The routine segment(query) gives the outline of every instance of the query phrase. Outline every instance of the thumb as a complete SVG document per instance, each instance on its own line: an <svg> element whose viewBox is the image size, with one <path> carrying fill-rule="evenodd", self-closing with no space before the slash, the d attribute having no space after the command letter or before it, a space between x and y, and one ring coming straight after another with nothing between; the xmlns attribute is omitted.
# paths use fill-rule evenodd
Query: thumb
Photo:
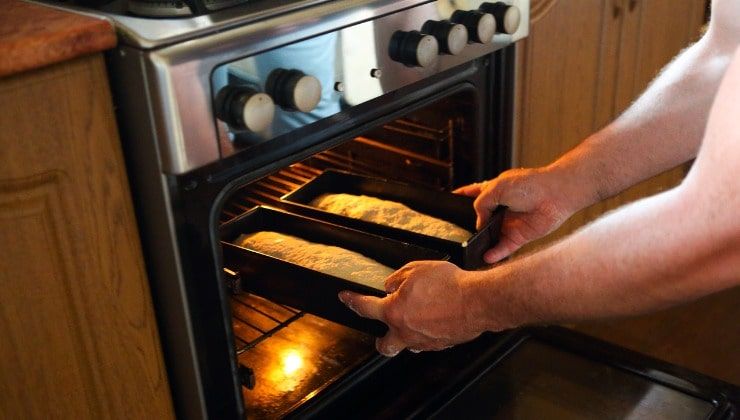
<svg viewBox="0 0 740 420"><path fill-rule="evenodd" d="M407 347L407 344L398 336L391 329L384 337L376 339L376 347L377 351L387 357L393 357L395 356Z"/></svg>

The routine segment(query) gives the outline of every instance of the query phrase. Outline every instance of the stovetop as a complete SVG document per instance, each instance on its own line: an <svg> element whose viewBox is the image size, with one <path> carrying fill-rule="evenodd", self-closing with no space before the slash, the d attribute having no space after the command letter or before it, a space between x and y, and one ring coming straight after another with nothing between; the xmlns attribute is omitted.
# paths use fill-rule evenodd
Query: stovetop
<svg viewBox="0 0 740 420"><path fill-rule="evenodd" d="M342 0L205 0L204 3L210 7L218 7L223 8L201 15L193 15L188 8L179 0L115 0L96 5L87 0L28 0L49 6L109 20L116 27L121 43L144 49L154 49L201 36L208 33L221 31L230 27L259 21L278 15L300 10L325 3L350 3ZM142 14L158 15L172 14L172 16L142 16Z"/></svg>
<svg viewBox="0 0 740 420"><path fill-rule="evenodd" d="M91 6L96 0L26 0L65 10L106 19L116 27L121 43L141 49L154 49L197 38L210 33L220 32L234 27L255 24L271 18L290 13L302 14L301 19L314 21L324 15L340 13L344 11L355 11L361 15L366 14L377 3L390 3L383 0L202 0L207 6L222 9L199 15L192 15L181 0L114 0ZM400 8L426 3L431 0L409 0L396 2ZM143 16L139 14L171 14L172 16Z"/></svg>

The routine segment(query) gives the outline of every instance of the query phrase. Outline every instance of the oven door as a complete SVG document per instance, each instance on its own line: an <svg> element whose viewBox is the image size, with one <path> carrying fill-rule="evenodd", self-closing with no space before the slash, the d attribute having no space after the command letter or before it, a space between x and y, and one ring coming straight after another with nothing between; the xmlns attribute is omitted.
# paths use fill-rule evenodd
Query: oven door
<svg viewBox="0 0 740 420"><path fill-rule="evenodd" d="M227 283L239 279L249 291L249 269L226 265L220 228L261 204L281 208L281 198L327 170L340 170L370 176L377 176L441 191L490 177L509 167L510 153L512 50L503 50L449 70L427 80L341 112L337 116L321 120L271 140L256 144L210 165L182 175L169 177L177 241L192 329L192 345L197 351L201 387L209 416L218 418L287 416L324 401L319 395L338 395L374 371L383 370L387 360L375 352L373 336L246 292L233 294ZM336 302L336 294L325 298Z"/></svg>
<svg viewBox="0 0 740 420"><path fill-rule="evenodd" d="M383 370L367 377L358 385L339 396L333 395L295 415L331 418L538 419L736 419L740 391L737 387L667 364L560 327L527 329L498 335L487 334L472 342L441 352L414 354L405 352L390 361Z"/></svg>

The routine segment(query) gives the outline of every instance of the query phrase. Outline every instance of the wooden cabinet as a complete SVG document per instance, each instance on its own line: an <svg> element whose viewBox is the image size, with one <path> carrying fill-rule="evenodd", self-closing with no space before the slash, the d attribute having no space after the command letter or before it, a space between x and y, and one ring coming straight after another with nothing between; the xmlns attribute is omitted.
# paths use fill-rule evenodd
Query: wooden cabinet
<svg viewBox="0 0 740 420"><path fill-rule="evenodd" d="M125 418L173 418L173 409L120 146L102 55L98 54L0 79L0 279L0 418L72 418L76 419Z"/></svg>
<svg viewBox="0 0 740 420"><path fill-rule="evenodd" d="M526 167L540 166L551 162L619 115L678 52L699 37L706 10L706 0L693 0L678 2L671 0L603 0L583 1L561 0L532 0L531 34L519 47L517 62L517 78L520 96L517 106L514 155L515 165ZM618 196L580 212L548 239L555 239L593 219L607 210L676 185L685 173L685 167L681 167L640 184Z"/></svg>
<svg viewBox="0 0 740 420"><path fill-rule="evenodd" d="M532 0L531 36L519 46L517 61L520 99L517 108L515 164L526 167L546 165L619 115L678 52L699 38L707 7L706 0ZM740 333L738 329L740 289L724 292L685 306L631 319L580 325L580 330L638 351L735 383L740 383L740 366L737 362L737 350L740 346ZM686 167L680 167L642 183L613 198L582 211L546 241L562 236L612 208L671 187L682 180Z"/></svg>

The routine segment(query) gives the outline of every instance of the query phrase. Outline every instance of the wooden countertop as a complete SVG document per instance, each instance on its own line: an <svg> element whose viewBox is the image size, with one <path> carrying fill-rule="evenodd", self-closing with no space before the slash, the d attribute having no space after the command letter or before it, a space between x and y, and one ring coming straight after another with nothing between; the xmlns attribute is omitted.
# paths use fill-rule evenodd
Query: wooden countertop
<svg viewBox="0 0 740 420"><path fill-rule="evenodd" d="M109 49L116 45L115 31L111 24L104 20L62 11L49 7L29 3L19 0L0 0L0 77L6 76L71 59L76 57Z"/></svg>

